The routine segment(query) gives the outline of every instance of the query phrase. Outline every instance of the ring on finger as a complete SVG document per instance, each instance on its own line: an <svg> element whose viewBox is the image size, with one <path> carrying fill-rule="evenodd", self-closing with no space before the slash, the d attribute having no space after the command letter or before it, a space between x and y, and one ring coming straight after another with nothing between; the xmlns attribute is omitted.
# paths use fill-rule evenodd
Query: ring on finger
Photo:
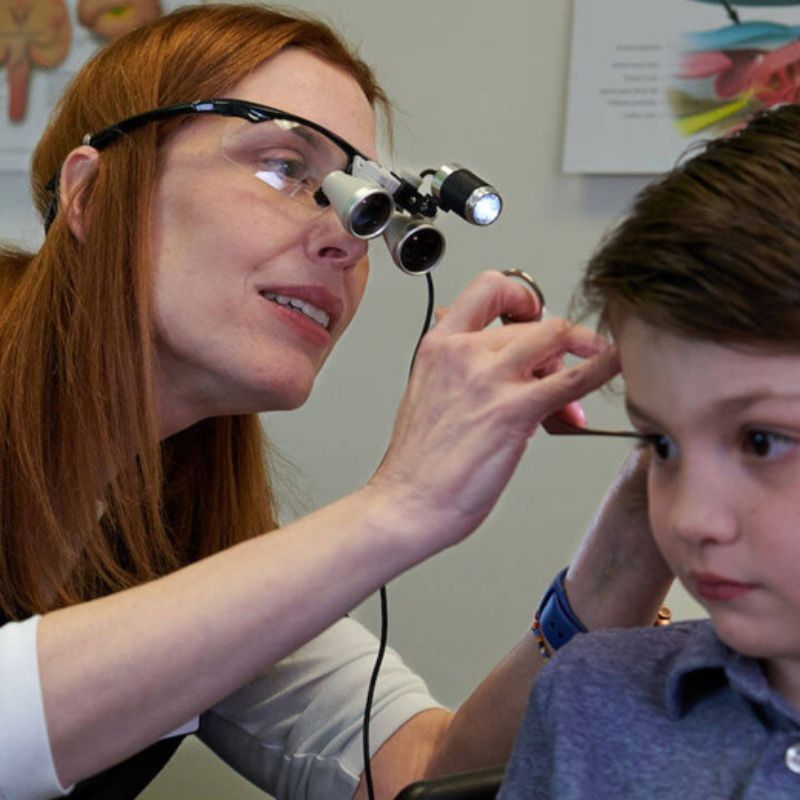
<svg viewBox="0 0 800 800"><path fill-rule="evenodd" d="M522 281L536 295L539 307L537 314L531 321L540 321L545 313L545 301L544 294L535 280L527 273L522 270L515 268L502 269L502 274ZM504 325L518 321L509 315L502 315L501 320Z"/></svg>

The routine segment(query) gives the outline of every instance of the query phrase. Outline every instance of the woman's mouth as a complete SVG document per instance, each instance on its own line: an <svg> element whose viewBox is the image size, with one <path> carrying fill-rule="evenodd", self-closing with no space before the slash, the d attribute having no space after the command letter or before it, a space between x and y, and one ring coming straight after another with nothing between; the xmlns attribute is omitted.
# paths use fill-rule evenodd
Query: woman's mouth
<svg viewBox="0 0 800 800"><path fill-rule="evenodd" d="M290 308L302 314L316 323L326 330L328 330L330 325L331 319L330 315L322 309L307 301L294 297L267 291L264 291L260 294L265 298L282 306Z"/></svg>

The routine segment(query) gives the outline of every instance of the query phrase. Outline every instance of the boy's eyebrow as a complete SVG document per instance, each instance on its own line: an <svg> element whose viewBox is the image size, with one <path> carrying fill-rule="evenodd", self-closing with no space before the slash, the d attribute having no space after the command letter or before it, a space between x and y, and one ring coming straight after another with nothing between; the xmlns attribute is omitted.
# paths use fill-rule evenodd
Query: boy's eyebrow
<svg viewBox="0 0 800 800"><path fill-rule="evenodd" d="M715 404L715 408L721 412L732 413L743 410L758 403L768 401L779 401L783 400L794 401L800 400L800 393L779 393L767 387L743 394L724 399Z"/></svg>
<svg viewBox="0 0 800 800"><path fill-rule="evenodd" d="M800 402L800 393L793 392L791 393L777 392L767 387L751 391L741 395L737 395L722 399L714 403L711 409L715 415L720 414L734 414L762 402L769 401L789 401ZM625 404L628 415L646 423L657 424L657 421L628 397L626 397Z"/></svg>

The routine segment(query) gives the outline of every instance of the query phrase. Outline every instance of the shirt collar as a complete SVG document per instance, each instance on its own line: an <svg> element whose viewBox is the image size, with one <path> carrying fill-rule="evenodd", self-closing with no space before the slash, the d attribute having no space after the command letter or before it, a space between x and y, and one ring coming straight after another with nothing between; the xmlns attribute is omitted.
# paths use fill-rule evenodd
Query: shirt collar
<svg viewBox="0 0 800 800"><path fill-rule="evenodd" d="M699 624L695 625L668 671L665 686L665 705L670 716L677 719L687 714L696 703L725 688L729 688L753 702L778 713L778 717L787 718L795 725L800 724L800 713L770 687L761 664L757 659L748 657L731 649L718 638L710 622L706 620Z"/></svg>

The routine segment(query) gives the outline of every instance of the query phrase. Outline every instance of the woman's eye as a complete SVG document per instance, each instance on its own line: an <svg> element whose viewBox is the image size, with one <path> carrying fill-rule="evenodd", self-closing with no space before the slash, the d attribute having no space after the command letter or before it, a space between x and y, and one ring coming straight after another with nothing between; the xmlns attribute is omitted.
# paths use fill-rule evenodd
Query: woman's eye
<svg viewBox="0 0 800 800"><path fill-rule="evenodd" d="M306 162L299 156L297 157L273 157L263 160L264 168L281 175L287 179L295 181L302 181L306 179L308 172Z"/></svg>
<svg viewBox="0 0 800 800"><path fill-rule="evenodd" d="M642 436L640 446L649 447L659 460L666 461L675 455L675 445L667 436L660 434L648 434Z"/></svg>
<svg viewBox="0 0 800 800"><path fill-rule="evenodd" d="M750 430L745 432L743 442L744 451L759 458L778 458L796 445L796 441L790 437L773 432L762 430Z"/></svg>
<svg viewBox="0 0 800 800"><path fill-rule="evenodd" d="M281 191L295 191L300 188L310 186L313 179L312 172L307 161L298 153L271 155L261 156L257 161L256 177Z"/></svg>

